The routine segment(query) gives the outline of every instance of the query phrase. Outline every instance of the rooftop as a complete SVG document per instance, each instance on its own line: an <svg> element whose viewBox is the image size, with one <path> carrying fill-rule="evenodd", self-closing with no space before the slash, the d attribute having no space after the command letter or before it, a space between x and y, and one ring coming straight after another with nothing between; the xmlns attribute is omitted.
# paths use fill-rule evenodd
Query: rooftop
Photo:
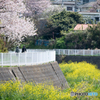
<svg viewBox="0 0 100 100"><path fill-rule="evenodd" d="M77 24L74 29L75 30L86 30L89 26L93 26L93 24ZM96 25L96 24L95 23L95 25Z"/></svg>

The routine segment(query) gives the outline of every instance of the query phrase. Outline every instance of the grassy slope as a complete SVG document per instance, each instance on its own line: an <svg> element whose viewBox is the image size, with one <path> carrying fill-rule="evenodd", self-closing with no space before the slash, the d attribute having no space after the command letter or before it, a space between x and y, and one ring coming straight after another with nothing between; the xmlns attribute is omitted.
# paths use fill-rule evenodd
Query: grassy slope
<svg viewBox="0 0 100 100"><path fill-rule="evenodd" d="M70 88L64 90L56 89L52 86L48 86L44 84L38 84L38 85L31 83L24 83L22 84L18 81L14 83L12 81L5 84L0 84L0 100L100 100L100 70L97 69L95 65L92 65L88 63L84 62L77 63L70 62L72 63L63 63L59 64L61 69L63 72L67 81L68 81ZM71 91L78 92L97 92L98 94L98 96L77 96L71 97L70 94Z"/></svg>

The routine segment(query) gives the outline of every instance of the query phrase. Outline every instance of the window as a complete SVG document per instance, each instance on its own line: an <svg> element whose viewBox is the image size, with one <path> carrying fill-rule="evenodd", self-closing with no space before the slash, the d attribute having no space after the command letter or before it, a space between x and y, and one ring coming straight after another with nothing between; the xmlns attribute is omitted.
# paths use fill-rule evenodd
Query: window
<svg viewBox="0 0 100 100"><path fill-rule="evenodd" d="M67 10L71 10L72 12L72 7L67 7Z"/></svg>
<svg viewBox="0 0 100 100"><path fill-rule="evenodd" d="M62 0L62 2L65 2L74 1L76 0Z"/></svg>
<svg viewBox="0 0 100 100"><path fill-rule="evenodd" d="M90 1L88 0L83 0L83 4L88 3Z"/></svg>

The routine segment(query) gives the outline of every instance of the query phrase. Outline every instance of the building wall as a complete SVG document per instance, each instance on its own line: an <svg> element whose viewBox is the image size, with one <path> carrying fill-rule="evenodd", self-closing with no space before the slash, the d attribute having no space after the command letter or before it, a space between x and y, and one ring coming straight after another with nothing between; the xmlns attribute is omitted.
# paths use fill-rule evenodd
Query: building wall
<svg viewBox="0 0 100 100"><path fill-rule="evenodd" d="M80 12L80 9L75 10L75 6L77 6L77 7L81 5L89 2L93 2L97 0L76 0L76 3L75 0L55 0L54 3L55 1L54 5L62 5L62 7L64 7L67 11L71 11L76 12L76 11L80 13L79 14L83 15L84 19L88 19L86 20L90 19L88 20L93 20L94 23L96 21L97 24L100 20L100 14L98 13L94 13L90 12L92 13L87 13L86 11L87 7L86 9L82 9ZM98 9L98 12L100 12L100 9ZM87 23L89 23L89 22L90 21L86 22ZM83 11L83 12L82 13L82 11ZM90 23L90 24L91 24L92 23Z"/></svg>
<svg viewBox="0 0 100 100"><path fill-rule="evenodd" d="M86 19L89 20L93 20L93 22L96 22L96 25L99 21L100 23L100 13L96 12L95 13L93 12L87 13L89 12L79 12L79 14L83 15L83 17L86 21Z"/></svg>
<svg viewBox="0 0 100 100"><path fill-rule="evenodd" d="M51 3L54 5L60 5L68 11L75 11L75 0L55 0Z"/></svg>

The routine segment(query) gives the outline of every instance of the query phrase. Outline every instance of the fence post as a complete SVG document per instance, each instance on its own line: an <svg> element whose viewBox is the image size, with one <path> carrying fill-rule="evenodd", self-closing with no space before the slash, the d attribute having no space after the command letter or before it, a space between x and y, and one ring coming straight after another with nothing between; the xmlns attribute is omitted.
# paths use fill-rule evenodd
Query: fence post
<svg viewBox="0 0 100 100"><path fill-rule="evenodd" d="M38 53L36 52L37 59L36 64L38 64Z"/></svg>
<svg viewBox="0 0 100 100"><path fill-rule="evenodd" d="M32 53L32 66L33 64L33 51Z"/></svg>
<svg viewBox="0 0 100 100"><path fill-rule="evenodd" d="M85 54L85 50L83 48L83 57Z"/></svg>
<svg viewBox="0 0 100 100"><path fill-rule="evenodd" d="M3 53L1 53L1 58L2 66L3 68Z"/></svg>
<svg viewBox="0 0 100 100"><path fill-rule="evenodd" d="M56 61L56 51L54 49L53 53L54 51L53 55L54 53L53 57L54 55L54 61Z"/></svg>
<svg viewBox="0 0 100 100"><path fill-rule="evenodd" d="M69 56L69 51L70 51L68 48L68 54Z"/></svg>
<svg viewBox="0 0 100 100"><path fill-rule="evenodd" d="M93 57L93 50L91 50L91 54Z"/></svg>
<svg viewBox="0 0 100 100"><path fill-rule="evenodd" d="M26 57L27 59L26 51L25 53L25 66L26 64Z"/></svg>
<svg viewBox="0 0 100 100"><path fill-rule="evenodd" d="M49 63L51 60L51 56L52 56L50 51L48 51L49 62L48 60Z"/></svg>
<svg viewBox="0 0 100 100"><path fill-rule="evenodd" d="M60 54L60 49L58 49L59 51L59 56Z"/></svg>
<svg viewBox="0 0 100 100"><path fill-rule="evenodd" d="M75 50L75 56L76 54L76 48Z"/></svg>
<svg viewBox="0 0 100 100"><path fill-rule="evenodd" d="M48 61L46 62L49 62L49 57L50 59L49 54L49 52L47 50L47 55L48 53L47 57L48 55Z"/></svg>
<svg viewBox="0 0 100 100"><path fill-rule="evenodd" d="M20 53L18 53L18 64L20 67Z"/></svg>
<svg viewBox="0 0 100 100"><path fill-rule="evenodd" d="M63 55L65 55L65 48L63 51Z"/></svg>

